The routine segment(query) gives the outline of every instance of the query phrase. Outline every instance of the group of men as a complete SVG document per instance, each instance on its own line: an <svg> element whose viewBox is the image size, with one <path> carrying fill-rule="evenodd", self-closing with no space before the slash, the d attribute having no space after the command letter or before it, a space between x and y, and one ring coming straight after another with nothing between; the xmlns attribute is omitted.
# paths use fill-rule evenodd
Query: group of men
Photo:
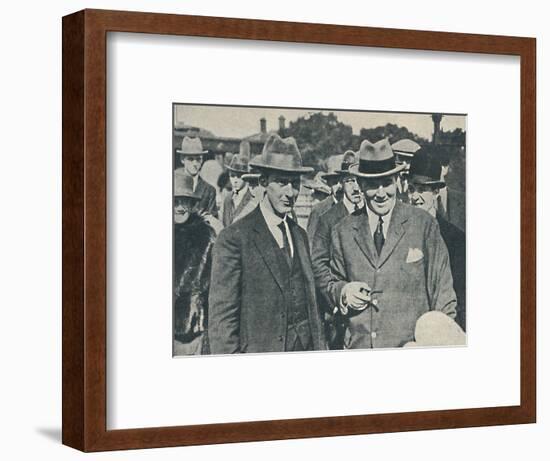
<svg viewBox="0 0 550 461"><path fill-rule="evenodd" d="M203 151L199 139L184 138L179 154L183 166L175 171L174 197L175 305L174 354L216 354L396 347L423 343L418 336L418 322L428 314L435 314L429 328L438 330L432 337L442 338L441 331L465 331L465 250L464 233L446 220L438 209L440 192L445 186L442 176L442 165L435 147L427 145L416 152L409 165L398 161L387 139L372 143L364 139L358 152L348 151L344 154L340 168L323 176L321 189L329 194L312 209L306 231L297 224L293 208L300 191L302 177L313 172L312 168L303 166L300 152L295 140L273 134L268 137L261 154L250 159L245 155L235 155L228 167L233 192L225 197L220 215L215 206L215 190L199 178ZM402 174L408 168L407 190L403 189ZM434 344L447 345L445 338Z"/></svg>

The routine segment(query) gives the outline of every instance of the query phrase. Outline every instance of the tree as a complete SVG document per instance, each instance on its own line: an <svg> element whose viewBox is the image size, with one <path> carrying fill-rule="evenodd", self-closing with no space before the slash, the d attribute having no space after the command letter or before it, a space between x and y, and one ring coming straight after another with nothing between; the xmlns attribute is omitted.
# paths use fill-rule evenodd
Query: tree
<svg viewBox="0 0 550 461"><path fill-rule="evenodd" d="M419 136L416 134L411 132L405 127L401 127L391 123L385 124L387 125L368 129L362 128L359 136L361 140L366 139L373 143L385 138L389 139L390 145L402 139L410 139L421 145L427 144L428 140Z"/></svg>
<svg viewBox="0 0 550 461"><path fill-rule="evenodd" d="M321 165L326 158L333 155L340 154L351 148L358 148L354 145L357 143L353 134L352 127L343 123L338 120L336 115L332 112L327 115L319 112L308 115L310 116L301 117L289 124L288 128L284 129L281 135L285 137L289 136L293 136L296 140L301 152L304 165L311 166L318 170L322 169Z"/></svg>

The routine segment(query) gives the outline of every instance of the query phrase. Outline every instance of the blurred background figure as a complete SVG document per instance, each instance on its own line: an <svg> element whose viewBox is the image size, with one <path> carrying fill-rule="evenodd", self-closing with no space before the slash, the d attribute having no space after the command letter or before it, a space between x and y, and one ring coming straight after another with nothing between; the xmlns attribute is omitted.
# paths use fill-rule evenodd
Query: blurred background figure
<svg viewBox="0 0 550 461"><path fill-rule="evenodd" d="M408 180L410 165L415 153L419 150L421 146L413 140L405 138L398 141L391 145L393 151L396 157L396 163L399 165L406 165L397 178L397 198L407 204L408 198L407 190L408 188Z"/></svg>
<svg viewBox="0 0 550 461"><path fill-rule="evenodd" d="M436 146L428 145L420 149L413 158L410 168L410 176L408 192L410 204L426 211L436 218L439 225L440 232L448 250L453 280L453 285L457 298L457 314L455 319L461 328L466 332L466 257L465 234L462 230L447 220L439 211L441 200L440 191L445 187L445 183L442 179L442 168L441 157Z"/></svg>
<svg viewBox="0 0 550 461"><path fill-rule="evenodd" d="M223 204L222 220L224 227L229 226L234 220L254 197L250 191L247 182L242 179L242 175L248 173L249 153L249 147L248 143L242 142L239 155L234 156L230 164L227 168L229 173L229 179L231 186L231 193L226 195Z"/></svg>

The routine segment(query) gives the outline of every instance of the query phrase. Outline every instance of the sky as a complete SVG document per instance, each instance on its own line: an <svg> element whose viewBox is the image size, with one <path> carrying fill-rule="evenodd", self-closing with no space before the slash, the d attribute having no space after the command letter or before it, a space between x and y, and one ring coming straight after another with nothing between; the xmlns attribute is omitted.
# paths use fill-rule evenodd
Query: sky
<svg viewBox="0 0 550 461"><path fill-rule="evenodd" d="M190 105L175 105L175 122L199 127L211 131L217 136L241 138L260 132L260 118L264 117L267 121L267 130L277 130L279 125L278 117L282 114L286 120L286 125L300 117L321 111L326 114L333 111L340 121L351 126L354 134L359 134L360 128L372 128L389 123L393 123L407 128L412 132L429 140L432 136L433 130L432 114L377 112L339 111L338 110L300 109L249 107ZM441 124L442 131L451 131L457 128L466 129L466 115L444 115Z"/></svg>

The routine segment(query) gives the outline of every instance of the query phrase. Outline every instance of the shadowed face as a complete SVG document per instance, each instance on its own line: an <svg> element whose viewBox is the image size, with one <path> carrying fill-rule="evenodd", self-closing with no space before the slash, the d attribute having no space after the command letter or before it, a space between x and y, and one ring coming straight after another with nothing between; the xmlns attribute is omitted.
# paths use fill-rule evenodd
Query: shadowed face
<svg viewBox="0 0 550 461"><path fill-rule="evenodd" d="M192 209L195 203L195 199L188 197L179 196L181 197L174 197L173 203L174 205L174 222L177 224L184 224L189 218Z"/></svg>
<svg viewBox="0 0 550 461"><path fill-rule="evenodd" d="M361 178L361 185L366 201L368 208L378 215L383 216L392 210L396 199L396 180L394 175L378 178Z"/></svg>
<svg viewBox="0 0 550 461"><path fill-rule="evenodd" d="M236 192L240 191L246 185L245 181L241 178L242 174L234 172L230 172L229 174L231 186L233 191Z"/></svg>
<svg viewBox="0 0 550 461"><path fill-rule="evenodd" d="M198 174L202 165L202 155L181 155L181 162L183 165L186 172L190 175L194 177Z"/></svg>
<svg viewBox="0 0 550 461"><path fill-rule="evenodd" d="M356 204L360 203L362 199L362 195L361 190L357 181L354 176L349 175L342 179L342 185L343 191L348 200L352 203Z"/></svg>
<svg viewBox="0 0 550 461"><path fill-rule="evenodd" d="M411 183L408 188L408 192L410 203L414 206L425 210L434 216L436 215L437 200L439 189L436 187L425 185Z"/></svg>
<svg viewBox="0 0 550 461"><path fill-rule="evenodd" d="M267 198L274 212L281 217L290 212L291 212L299 193L301 181L300 175L291 173L281 172L269 172L264 180Z"/></svg>
<svg viewBox="0 0 550 461"><path fill-rule="evenodd" d="M330 177L325 179L327 185L331 188L332 194L336 194L341 188L340 180L336 177Z"/></svg>

